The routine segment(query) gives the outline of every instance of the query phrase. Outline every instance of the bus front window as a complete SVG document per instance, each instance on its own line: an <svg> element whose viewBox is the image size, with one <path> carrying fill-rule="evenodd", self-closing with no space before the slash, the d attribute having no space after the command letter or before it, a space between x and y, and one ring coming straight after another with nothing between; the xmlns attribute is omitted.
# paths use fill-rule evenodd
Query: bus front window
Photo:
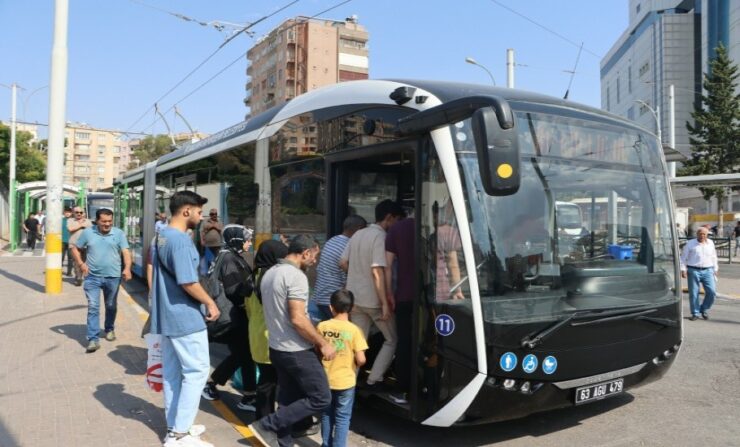
<svg viewBox="0 0 740 447"><path fill-rule="evenodd" d="M518 192L509 196L493 197L486 194L480 182L477 156L467 137L460 139L460 132L469 129L469 120L456 125L456 148L459 167L463 178L484 317L487 321L514 323L553 320L580 310L596 310L664 303L677 298L672 291L674 262L667 187L656 141L637 130L604 123L547 113L517 112L521 149L521 185Z"/></svg>

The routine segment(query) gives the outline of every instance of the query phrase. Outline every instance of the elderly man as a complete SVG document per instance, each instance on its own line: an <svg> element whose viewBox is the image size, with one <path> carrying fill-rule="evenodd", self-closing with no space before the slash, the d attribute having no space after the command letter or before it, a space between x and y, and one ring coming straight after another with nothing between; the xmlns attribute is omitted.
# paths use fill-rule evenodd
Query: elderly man
<svg viewBox="0 0 740 447"><path fill-rule="evenodd" d="M74 219L67 219L67 228L69 232L69 248L74 247L85 229L92 227L92 222L85 217L85 213L81 207L77 206L73 208ZM74 262L75 282L75 286L81 286L83 282L83 273L79 262ZM82 263L84 261L86 256L86 252L81 252L80 254ZM71 250L69 254L70 257L72 255Z"/></svg>
<svg viewBox="0 0 740 447"><path fill-rule="evenodd" d="M716 294L715 287L718 270L718 261L714 243L708 238L709 230L701 226L697 231L697 237L687 242L681 254L680 261L682 278L688 278L688 284L691 314L689 320L694 321L701 315L703 319L708 320L708 311L712 306ZM700 283L704 286L705 296L700 306L698 296Z"/></svg>

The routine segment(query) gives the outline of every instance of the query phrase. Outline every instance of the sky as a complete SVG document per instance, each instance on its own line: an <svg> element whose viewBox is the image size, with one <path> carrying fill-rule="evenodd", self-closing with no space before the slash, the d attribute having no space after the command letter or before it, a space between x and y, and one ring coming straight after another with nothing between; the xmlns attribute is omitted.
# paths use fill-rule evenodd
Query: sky
<svg viewBox="0 0 740 447"><path fill-rule="evenodd" d="M285 19L299 15L312 16L340 4L340 0L258 0L69 0L68 73L66 121L85 122L94 127L144 133L167 133L164 123L155 120L153 105L157 100L162 113L177 103L179 111L196 130L212 134L245 119L246 50ZM600 107L599 63L627 26L628 0L351 0L318 17L341 20L354 14L369 32L370 78L430 79L489 84L492 80L482 68L465 63L465 57L472 57L491 71L498 85L506 85L506 48L515 49L515 87L558 97L564 96L582 42L583 48L568 97L575 102ZM0 0L0 85L19 84L17 120L48 123L49 86L54 13L54 0ZM274 13L251 28L255 36L238 35L173 90L175 86L229 38L228 32L178 18L175 13L203 22L251 23ZM0 120L9 121L11 114L11 91L0 86ZM174 133L187 131L186 124L171 111L164 114Z"/></svg>

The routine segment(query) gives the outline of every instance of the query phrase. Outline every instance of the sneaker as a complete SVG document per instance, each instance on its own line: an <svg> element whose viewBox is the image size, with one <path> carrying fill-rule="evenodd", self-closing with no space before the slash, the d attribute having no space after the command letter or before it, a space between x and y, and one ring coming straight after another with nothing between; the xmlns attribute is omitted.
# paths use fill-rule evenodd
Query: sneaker
<svg viewBox="0 0 740 447"><path fill-rule="evenodd" d="M75 282L75 286L79 286L78 287L82 285L83 281L82 279L76 279Z"/></svg>
<svg viewBox="0 0 740 447"><path fill-rule="evenodd" d="M215 383L209 381L205 386L202 392L202 397L207 400L212 401L220 399L220 395L216 387Z"/></svg>
<svg viewBox="0 0 740 447"><path fill-rule="evenodd" d="M206 426L198 424L193 424L188 432L188 434L194 437L200 437L206 430ZM163 439L163 445L166 447L168 442L178 441L173 431L169 430Z"/></svg>
<svg viewBox="0 0 740 447"><path fill-rule="evenodd" d="M397 404L402 405L408 404L407 395L406 393L392 393L388 395L392 401Z"/></svg>
<svg viewBox="0 0 740 447"><path fill-rule="evenodd" d="M187 434L179 439L172 435L167 435L166 440L163 444L163 447L214 447L214 445L199 438L190 434Z"/></svg>
<svg viewBox="0 0 740 447"><path fill-rule="evenodd" d="M87 354L88 353L92 353L100 349L100 345L98 341L96 340L91 340L88 345L86 349Z"/></svg>
<svg viewBox="0 0 740 447"><path fill-rule="evenodd" d="M707 312L701 312L701 315L704 320L709 320L709 317Z"/></svg>
<svg viewBox="0 0 740 447"><path fill-rule="evenodd" d="M116 336L114 331L112 330L105 334L105 338L106 340L111 342L116 340Z"/></svg>
<svg viewBox="0 0 740 447"><path fill-rule="evenodd" d="M253 396L244 395L240 401L237 406L240 410L249 411L256 411L256 400Z"/></svg>
<svg viewBox="0 0 740 447"><path fill-rule="evenodd" d="M299 430L295 430L290 433L293 438L298 438L315 435L320 431L320 423L314 423L306 429Z"/></svg>
<svg viewBox="0 0 740 447"><path fill-rule="evenodd" d="M698 316L696 315L692 315L688 318L690 321L694 321L698 319Z"/></svg>
<svg viewBox="0 0 740 447"><path fill-rule="evenodd" d="M249 430L252 432L254 438L256 438L263 446L268 447L274 447L278 445L278 441L276 433L272 431L266 429L262 427L260 421L256 421L248 425Z"/></svg>

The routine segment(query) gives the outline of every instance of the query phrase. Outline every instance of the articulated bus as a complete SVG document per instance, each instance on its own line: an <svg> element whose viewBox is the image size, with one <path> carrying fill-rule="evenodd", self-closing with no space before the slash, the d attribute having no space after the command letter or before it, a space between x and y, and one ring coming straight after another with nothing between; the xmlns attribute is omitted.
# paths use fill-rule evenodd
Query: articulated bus
<svg viewBox="0 0 740 447"><path fill-rule="evenodd" d="M655 136L631 122L596 109L545 96L509 89L444 82L399 80L372 80L341 83L310 92L196 143L189 144L117 179L115 190L120 209L117 223L125 228L141 275L146 248L154 235L155 212L166 208L168 199L175 191L192 190L206 197L225 223L237 223L256 228L257 241L301 233L314 235L321 242L341 232L344 217L358 213L372 223L375 204L388 198L399 201L414 214L416 228L415 283L411 388L407 404L397 404L384 394L358 391L370 403L405 418L432 426L475 424L516 418L540 411L589 403L659 379L674 361L682 340L680 292L671 196L660 145ZM584 231L564 231L558 220L566 218L566 203L579 204ZM631 219L618 219L617 203L624 213L640 209Z"/></svg>
<svg viewBox="0 0 740 447"><path fill-rule="evenodd" d="M86 204L86 209L87 217L93 221L96 221L96 214L99 209L104 208L114 210L114 196L112 193L104 192L95 192L93 193L88 193L85 198Z"/></svg>

